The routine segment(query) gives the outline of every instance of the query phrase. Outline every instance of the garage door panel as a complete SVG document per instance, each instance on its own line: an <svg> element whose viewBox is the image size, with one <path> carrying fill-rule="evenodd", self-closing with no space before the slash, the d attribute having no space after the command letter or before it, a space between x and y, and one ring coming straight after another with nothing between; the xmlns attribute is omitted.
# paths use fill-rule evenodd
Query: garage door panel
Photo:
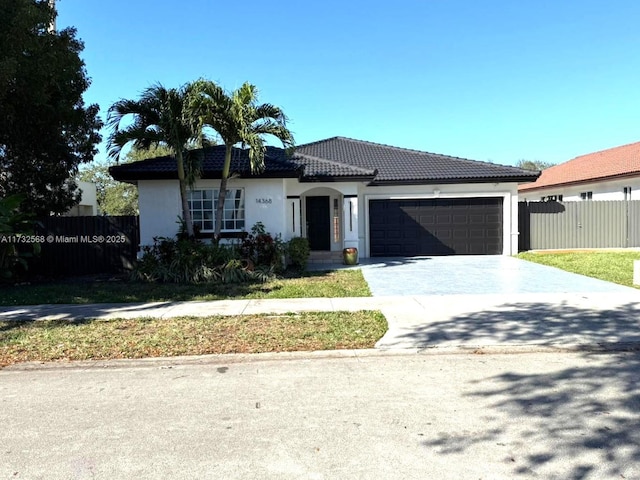
<svg viewBox="0 0 640 480"><path fill-rule="evenodd" d="M370 251L371 256L400 256L466 254L502 254L502 211L503 199L499 197L485 198L410 200L370 200L369 205Z"/></svg>

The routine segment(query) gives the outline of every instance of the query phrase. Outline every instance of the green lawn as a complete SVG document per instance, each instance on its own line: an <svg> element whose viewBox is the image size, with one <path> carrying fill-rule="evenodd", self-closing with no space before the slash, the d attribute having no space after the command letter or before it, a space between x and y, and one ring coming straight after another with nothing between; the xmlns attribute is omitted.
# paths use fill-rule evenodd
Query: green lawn
<svg viewBox="0 0 640 480"><path fill-rule="evenodd" d="M627 286L633 286L633 260L640 260L640 252L630 252L580 251L574 252L556 252L552 253L540 252L527 252L519 254L517 258L555 267L572 272Z"/></svg>
<svg viewBox="0 0 640 480"><path fill-rule="evenodd" d="M168 319L147 318L128 320L38 321L34 322L0 322L0 367L28 361L57 361L157 357L164 356L295 351L302 350L352 349L373 348L376 342L387 331L387 322L380 312L362 311L358 312L331 312L273 315L250 315L231 317L216 316L203 318L187 317Z"/></svg>
<svg viewBox="0 0 640 480"><path fill-rule="evenodd" d="M108 280L94 280L80 279L6 287L0 287L0 305L62 304L111 303L162 301L206 301L228 299L296 298L313 297L355 297L370 296L369 288L360 270L340 270L331 272L308 272L300 276L278 279L265 283L224 285L220 284L198 285L168 284L155 284L131 282L122 279Z"/></svg>

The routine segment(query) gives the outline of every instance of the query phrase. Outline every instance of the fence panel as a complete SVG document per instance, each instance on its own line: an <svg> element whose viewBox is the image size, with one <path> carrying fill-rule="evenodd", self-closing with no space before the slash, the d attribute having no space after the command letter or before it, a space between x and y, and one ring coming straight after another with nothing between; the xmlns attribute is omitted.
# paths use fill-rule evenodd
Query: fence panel
<svg viewBox="0 0 640 480"><path fill-rule="evenodd" d="M137 216L93 216L89 217L47 217L39 220L38 233L46 239L41 245L41 254L34 264L35 272L46 275L78 275L108 273L122 273L131 269L136 258L139 244L139 221Z"/></svg>
<svg viewBox="0 0 640 480"><path fill-rule="evenodd" d="M529 237L519 240L520 249L606 248L640 247L640 201L591 201L587 202L529 202L526 208L519 207L521 234Z"/></svg>
<svg viewBox="0 0 640 480"><path fill-rule="evenodd" d="M640 247L640 201L629 201L628 204L628 215L629 221L627 231L627 235L628 239L629 247Z"/></svg>

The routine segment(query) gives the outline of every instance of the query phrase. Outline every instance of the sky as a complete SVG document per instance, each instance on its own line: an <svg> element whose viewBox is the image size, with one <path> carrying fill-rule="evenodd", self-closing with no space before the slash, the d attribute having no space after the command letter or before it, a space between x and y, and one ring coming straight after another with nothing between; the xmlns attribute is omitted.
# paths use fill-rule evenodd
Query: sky
<svg viewBox="0 0 640 480"><path fill-rule="evenodd" d="M103 121L110 104L122 98L137 99L142 90L155 83L174 88L202 77L215 81L229 91L248 81L259 87L259 101L280 106L288 116L297 145L338 136L513 166L520 159L560 163L582 154L640 141L640 3L636 0L386 0L330 0L314 1L272 0L57 0L58 29L73 26L86 45L82 55L92 84L85 94L85 102L99 104ZM106 159L104 141L96 160Z"/></svg>

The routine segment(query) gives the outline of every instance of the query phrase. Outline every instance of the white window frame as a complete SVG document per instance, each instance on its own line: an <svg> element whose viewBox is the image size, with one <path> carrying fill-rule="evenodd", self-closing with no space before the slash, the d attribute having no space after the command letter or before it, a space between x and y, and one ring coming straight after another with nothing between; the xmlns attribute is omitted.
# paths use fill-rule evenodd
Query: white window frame
<svg viewBox="0 0 640 480"><path fill-rule="evenodd" d="M209 233L214 231L219 189L200 188L188 190L188 202L193 224L201 233ZM221 232L240 232L245 231L245 199L244 188L232 188L227 190L222 222Z"/></svg>

